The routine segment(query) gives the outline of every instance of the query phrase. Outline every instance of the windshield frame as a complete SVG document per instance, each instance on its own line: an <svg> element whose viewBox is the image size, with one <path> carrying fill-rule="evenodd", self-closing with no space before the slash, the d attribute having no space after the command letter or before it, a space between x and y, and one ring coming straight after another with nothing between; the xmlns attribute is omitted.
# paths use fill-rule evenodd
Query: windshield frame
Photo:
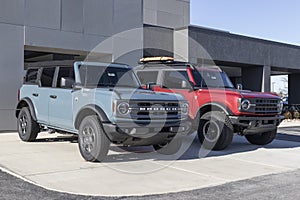
<svg viewBox="0 0 300 200"><path fill-rule="evenodd" d="M204 67L195 67L191 69L191 70L194 80L196 84L195 87L206 88L218 88L231 89L235 89L234 85L233 84L228 76L224 71L220 70L212 69ZM220 86L214 85L207 85L207 83L205 83L205 78L203 78L203 73L206 72L210 72L218 74L217 78L218 77L220 77L222 79L223 85L218 85ZM199 78L200 78L200 80L198 79ZM198 76L198 78L197 77Z"/></svg>

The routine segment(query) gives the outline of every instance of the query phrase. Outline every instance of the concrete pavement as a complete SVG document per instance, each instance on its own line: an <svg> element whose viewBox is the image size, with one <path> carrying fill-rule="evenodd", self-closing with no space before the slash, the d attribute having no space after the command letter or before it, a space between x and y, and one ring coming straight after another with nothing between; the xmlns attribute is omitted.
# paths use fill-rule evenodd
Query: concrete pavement
<svg viewBox="0 0 300 200"><path fill-rule="evenodd" d="M47 189L76 194L103 196L124 196L158 194L186 191L214 186L235 181L243 180L264 175L275 174L300 169L300 142L276 140L271 144L264 147L252 146L242 137L235 137L233 143L227 150L219 152L210 152L205 158L203 150L199 153L199 143L195 139L185 154L175 161L156 154L151 147L141 148L120 148L112 146L107 160L103 163L89 163L84 161L79 154L76 138L69 136L41 134L35 143L25 143L20 141L16 133L0 134L0 167L23 178Z"/></svg>

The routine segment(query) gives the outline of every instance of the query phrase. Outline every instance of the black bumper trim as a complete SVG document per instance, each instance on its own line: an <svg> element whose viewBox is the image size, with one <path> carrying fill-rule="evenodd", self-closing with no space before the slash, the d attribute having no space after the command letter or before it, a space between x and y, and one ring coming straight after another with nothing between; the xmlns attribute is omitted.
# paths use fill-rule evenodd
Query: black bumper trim
<svg viewBox="0 0 300 200"><path fill-rule="evenodd" d="M160 144L171 140L177 134L183 135L187 135L190 131L192 124L188 120L184 122L172 124L168 124L164 126L160 126L153 124L149 127L150 126L137 126L133 127L132 124L121 124L117 125L109 123L103 123L103 127L105 132L109 138L111 142L120 144L121 143L125 145L134 145L138 146Z"/></svg>
<svg viewBox="0 0 300 200"><path fill-rule="evenodd" d="M237 116L229 116L230 119L233 125L240 127L242 130L242 134L244 135L261 133L269 131L275 130L284 118L283 116L263 117L255 117Z"/></svg>

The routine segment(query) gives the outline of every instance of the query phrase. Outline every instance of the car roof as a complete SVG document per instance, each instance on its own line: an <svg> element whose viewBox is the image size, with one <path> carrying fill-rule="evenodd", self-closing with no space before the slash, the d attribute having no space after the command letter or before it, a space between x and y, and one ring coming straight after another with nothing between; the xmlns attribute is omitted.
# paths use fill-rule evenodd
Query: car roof
<svg viewBox="0 0 300 200"><path fill-rule="evenodd" d="M101 66L123 68L129 69L133 68L128 65L119 63L113 63L95 62L78 61L70 60L64 60L60 61L47 61L30 63L26 63L25 66L27 68L34 68L53 67L57 67L55 66L64 67L69 67L74 65L84 65Z"/></svg>
<svg viewBox="0 0 300 200"><path fill-rule="evenodd" d="M137 67L137 71L139 69L145 69L149 70L153 69L163 69L168 70L167 66L168 67L169 66L175 70L182 70L187 68L188 67L202 71L221 72L223 72L224 71L219 68L221 67L215 66L194 66L193 64L186 62L179 62L175 61L173 62L149 62L141 65Z"/></svg>

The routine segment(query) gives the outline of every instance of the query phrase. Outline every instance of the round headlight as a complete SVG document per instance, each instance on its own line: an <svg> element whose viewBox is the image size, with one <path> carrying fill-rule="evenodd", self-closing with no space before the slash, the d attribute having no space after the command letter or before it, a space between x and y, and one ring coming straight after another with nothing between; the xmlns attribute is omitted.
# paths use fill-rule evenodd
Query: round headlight
<svg viewBox="0 0 300 200"><path fill-rule="evenodd" d="M126 102L121 102L117 107L118 114L119 113L123 115L127 115L129 112L129 104Z"/></svg>
<svg viewBox="0 0 300 200"><path fill-rule="evenodd" d="M187 103L182 103L181 106L181 113L185 115L187 115L189 112L189 104Z"/></svg>
<svg viewBox="0 0 300 200"><path fill-rule="evenodd" d="M251 104L249 100L243 100L241 104L241 108L244 110L249 110L251 106Z"/></svg>

